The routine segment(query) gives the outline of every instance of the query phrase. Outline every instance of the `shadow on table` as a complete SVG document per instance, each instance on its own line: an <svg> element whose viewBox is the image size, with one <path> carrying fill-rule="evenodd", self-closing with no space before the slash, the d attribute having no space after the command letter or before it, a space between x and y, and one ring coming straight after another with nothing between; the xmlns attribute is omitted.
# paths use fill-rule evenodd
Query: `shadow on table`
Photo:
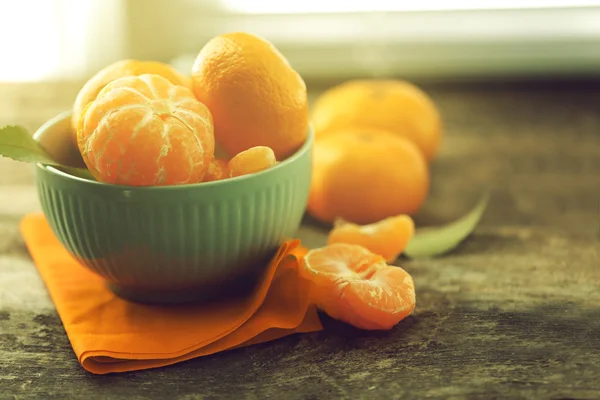
<svg viewBox="0 0 600 400"><path fill-rule="evenodd" d="M416 320L414 316L410 315L400 322L390 330L367 330L359 329L351 325L332 318L322 312L318 312L324 328L322 332L326 332L326 335L331 338L343 338L345 339L370 337L375 338L380 338L394 336L401 336L404 332L408 330L415 324Z"/></svg>

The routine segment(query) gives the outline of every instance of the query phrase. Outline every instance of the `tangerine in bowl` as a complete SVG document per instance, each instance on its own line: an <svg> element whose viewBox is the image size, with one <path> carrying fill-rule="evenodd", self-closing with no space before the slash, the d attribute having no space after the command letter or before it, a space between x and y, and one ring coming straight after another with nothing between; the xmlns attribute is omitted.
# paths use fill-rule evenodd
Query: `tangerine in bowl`
<svg viewBox="0 0 600 400"><path fill-rule="evenodd" d="M266 267L270 258L285 239L293 237L300 224L307 205L311 178L313 133L310 126L305 141L293 154L269 168L254 173L223 179L184 184L139 186L98 181L72 175L54 166L36 164L37 189L42 209L54 234L67 251L85 267L102 276L111 290L121 297L137 302L167 304L213 299L222 295L232 295L251 288ZM35 136L62 136L56 130L65 129L71 117L70 113L62 113L42 126Z"/></svg>

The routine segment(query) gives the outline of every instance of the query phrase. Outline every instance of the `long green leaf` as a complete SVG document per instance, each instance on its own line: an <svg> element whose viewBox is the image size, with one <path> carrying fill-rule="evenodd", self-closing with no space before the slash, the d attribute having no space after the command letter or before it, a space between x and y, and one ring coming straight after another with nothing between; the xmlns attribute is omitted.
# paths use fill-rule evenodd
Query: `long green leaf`
<svg viewBox="0 0 600 400"><path fill-rule="evenodd" d="M416 231L415 235L408 244L403 253L410 258L423 258L440 256L454 249L465 239L472 233L478 224L486 208L489 201L490 194L486 192L471 211L460 218L448 224L437 227L430 227L421 229Z"/></svg>

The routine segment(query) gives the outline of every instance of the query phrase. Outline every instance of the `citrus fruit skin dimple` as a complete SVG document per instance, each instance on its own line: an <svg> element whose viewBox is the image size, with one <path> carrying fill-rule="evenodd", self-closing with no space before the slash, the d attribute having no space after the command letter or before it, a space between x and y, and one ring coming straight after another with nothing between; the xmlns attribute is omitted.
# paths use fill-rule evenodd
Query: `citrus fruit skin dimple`
<svg viewBox="0 0 600 400"><path fill-rule="evenodd" d="M285 158L297 150L305 142L308 132L308 103L306 85L302 78L290 65L283 55L268 41L247 33L236 32L220 35L210 40L200 51L194 63L191 74L194 93L199 100L206 104L213 114L216 140L231 156L255 146L268 146L273 150L278 160Z"/></svg>
<svg viewBox="0 0 600 400"><path fill-rule="evenodd" d="M399 215L397 216L389 217L375 223L361 226L353 223L341 220L335 221L333 229L329 232L328 239L328 244L339 243L357 244L362 246L374 253L383 256L387 262L394 262L402 252L414 234L415 228L413 219L407 215Z"/></svg>
<svg viewBox="0 0 600 400"><path fill-rule="evenodd" d="M172 83L159 75L144 74L144 75L119 78L106 85L98 95L84 110L78 126L78 146L88 168L97 180L106 183L139 186L154 186L193 183L201 182L214 155L214 139L211 115L207 107L196 99L189 89Z"/></svg>
<svg viewBox="0 0 600 400"><path fill-rule="evenodd" d="M432 100L422 89L407 81L387 79L358 79L347 81L324 92L317 98L312 108L311 119L317 137L327 134L333 130L346 127L352 127L375 128L390 131L395 134L409 139L417 145L427 161L431 161L436 157L443 134L443 128L440 113Z"/></svg>
<svg viewBox="0 0 600 400"><path fill-rule="evenodd" d="M386 330L390 329L413 312L416 302L413 278L403 268L387 265L382 257L372 253L362 246L342 243L336 243L317 249L309 250L302 260L300 266L299 275L312 283L311 297L316 306L333 318L343 321L361 329L370 330Z"/></svg>
<svg viewBox="0 0 600 400"><path fill-rule="evenodd" d="M430 181L428 165L416 145L409 140L389 132L371 129L361 129L343 128L315 140L313 152L313 170L307 211L317 219L327 223L332 223L339 218L358 224L370 224L391 216L402 214L411 215L418 211L426 199L428 194Z"/></svg>
<svg viewBox="0 0 600 400"><path fill-rule="evenodd" d="M269 168L275 165L277 163L273 150L265 146L255 146L238 154L231 159L228 164L228 169L231 177L234 177L258 172Z"/></svg>
<svg viewBox="0 0 600 400"><path fill-rule="evenodd" d="M76 144L77 140L76 133L81 114L86 106L97 97L98 93L109 83L116 79L128 76L138 76L144 74L152 74L159 75L167 79L173 84L185 86L186 88L191 89L191 78L184 75L171 66L167 64L155 61L143 61L131 59L125 59L113 63L105 67L92 76L81 88L73 104L71 121L73 134L73 139Z"/></svg>

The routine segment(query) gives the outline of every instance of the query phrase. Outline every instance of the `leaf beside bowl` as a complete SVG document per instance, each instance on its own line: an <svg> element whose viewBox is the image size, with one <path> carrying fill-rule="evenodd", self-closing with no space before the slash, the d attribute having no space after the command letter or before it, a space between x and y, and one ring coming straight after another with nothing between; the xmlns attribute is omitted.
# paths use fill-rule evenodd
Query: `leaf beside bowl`
<svg viewBox="0 0 600 400"><path fill-rule="evenodd" d="M17 161L31 163L39 163L54 166L72 175L86 179L95 180L92 174L87 169L68 166L60 163L53 159L32 136L24 127L16 125L8 125L0 128L0 155Z"/></svg>
<svg viewBox="0 0 600 400"><path fill-rule="evenodd" d="M409 243L403 253L410 258L423 258L439 256L445 254L454 249L474 231L483 215L489 201L490 195L487 191L472 209L464 215L456 220L444 225L419 229Z"/></svg>

